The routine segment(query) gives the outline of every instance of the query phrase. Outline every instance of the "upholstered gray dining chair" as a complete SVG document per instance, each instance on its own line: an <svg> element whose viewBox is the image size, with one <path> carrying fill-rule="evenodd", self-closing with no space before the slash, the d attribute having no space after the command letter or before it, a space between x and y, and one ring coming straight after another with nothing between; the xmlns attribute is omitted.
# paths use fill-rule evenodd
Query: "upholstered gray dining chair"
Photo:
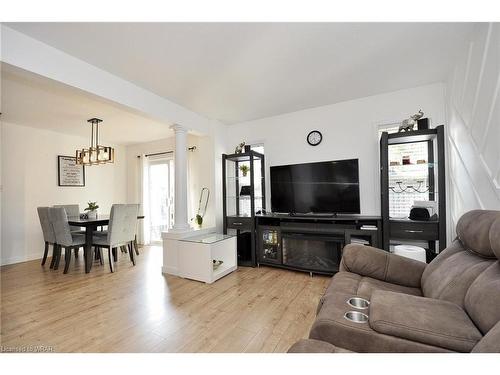
<svg viewBox="0 0 500 375"><path fill-rule="evenodd" d="M139 253L139 249L137 241L137 227L136 230L134 240L132 244L132 249L135 250L135 253L138 257ZM107 236L108 234L108 230L103 230L101 226L101 230L99 231L94 231L93 235L96 236ZM124 245L125 246L120 246L121 252L123 253L127 253L128 251L128 247Z"/></svg>
<svg viewBox="0 0 500 375"><path fill-rule="evenodd" d="M64 208L68 217L79 217L80 213L80 209L78 204L69 204L65 205L55 205L52 207L57 208ZM83 232L80 227L76 226L70 226L70 230L71 232L75 232L78 234L84 234L84 230Z"/></svg>
<svg viewBox="0 0 500 375"><path fill-rule="evenodd" d="M111 209L110 218L108 226L108 230L106 235L101 235L97 232L93 237L93 246L97 246L101 260L103 259L102 248L108 248L108 257L111 272L114 272L113 262L117 260L117 248L121 246L127 246L130 259L135 266L135 259L133 245L135 238L139 205L135 204L114 204Z"/></svg>
<svg viewBox="0 0 500 375"><path fill-rule="evenodd" d="M79 217L80 213L80 208L78 204L68 204L64 205L55 205L52 207L59 208L64 208L66 212L68 218L71 217ZM70 231L75 234L85 234L85 230L82 230L81 227L75 226L70 226ZM78 255L79 249L77 248L74 250L75 258L78 258Z"/></svg>
<svg viewBox="0 0 500 375"><path fill-rule="evenodd" d="M49 218L54 231L55 236L58 247L58 253L54 269L58 268L61 252L61 248L65 248L65 265L64 274L68 272L71 259L71 250L80 248L85 245L85 236L81 234L76 234L71 232L65 209L61 207L53 207L49 209Z"/></svg>
<svg viewBox="0 0 500 375"><path fill-rule="evenodd" d="M57 245L54 231L50 221L49 214L49 207L38 207L37 210L43 234L45 245L44 253L41 264L43 266L46 262L47 257L49 249L49 245L52 245L53 250L52 253L52 259L51 263L50 268L53 268L57 253Z"/></svg>

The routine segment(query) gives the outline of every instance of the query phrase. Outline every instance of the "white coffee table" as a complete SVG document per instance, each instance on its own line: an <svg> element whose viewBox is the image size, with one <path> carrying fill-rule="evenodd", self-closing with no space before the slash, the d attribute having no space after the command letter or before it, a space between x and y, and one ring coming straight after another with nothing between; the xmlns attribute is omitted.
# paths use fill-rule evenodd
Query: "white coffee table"
<svg viewBox="0 0 500 375"><path fill-rule="evenodd" d="M208 234L180 239L178 243L178 276L208 283L212 283L237 269L237 247L236 236L222 234L212 233ZM223 262L218 268L214 269L213 264L213 260L222 260Z"/></svg>

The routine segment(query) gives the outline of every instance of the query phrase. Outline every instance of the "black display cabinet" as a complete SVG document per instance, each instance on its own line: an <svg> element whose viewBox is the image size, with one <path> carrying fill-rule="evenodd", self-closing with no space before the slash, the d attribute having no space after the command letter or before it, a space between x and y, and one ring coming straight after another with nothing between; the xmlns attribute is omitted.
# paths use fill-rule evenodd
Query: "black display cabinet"
<svg viewBox="0 0 500 375"><path fill-rule="evenodd" d="M381 206L383 233L383 248L389 250L390 240L403 241L427 241L429 246L428 260L437 254L436 241L439 241L439 249L443 250L446 246L446 190L444 126L440 125L433 129L416 130L407 132L391 133L383 132L380 141ZM429 221L415 221L408 218L410 211L409 206L411 201L435 202L437 218Z"/></svg>
<svg viewBox="0 0 500 375"><path fill-rule="evenodd" d="M222 154L223 199L223 234L233 233L237 235L238 266L256 266L257 262L255 248L256 238L255 215L265 210L265 160L264 155L252 150L246 145L244 152L235 154Z"/></svg>

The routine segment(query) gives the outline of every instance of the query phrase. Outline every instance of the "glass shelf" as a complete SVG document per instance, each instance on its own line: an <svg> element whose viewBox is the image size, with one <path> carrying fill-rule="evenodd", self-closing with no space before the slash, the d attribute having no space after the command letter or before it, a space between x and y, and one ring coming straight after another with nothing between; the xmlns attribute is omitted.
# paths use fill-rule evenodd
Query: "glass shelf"
<svg viewBox="0 0 500 375"><path fill-rule="evenodd" d="M437 168L437 163L422 163L418 164L414 163L416 164L405 164L393 165L389 165L389 170L395 170L399 171L408 170L418 170L422 169L422 170L430 168Z"/></svg>
<svg viewBox="0 0 500 375"><path fill-rule="evenodd" d="M209 234L182 239L179 241L186 242L193 242L197 243L210 244L222 241L226 239L234 237L235 236L224 234L212 233L210 234Z"/></svg>
<svg viewBox="0 0 500 375"><path fill-rule="evenodd" d="M228 161L239 162L250 161L250 153L246 152L245 153L237 154L231 154L227 155L227 159ZM253 154L254 161L258 162L259 161L261 160L262 157L263 156L253 151L250 152Z"/></svg>

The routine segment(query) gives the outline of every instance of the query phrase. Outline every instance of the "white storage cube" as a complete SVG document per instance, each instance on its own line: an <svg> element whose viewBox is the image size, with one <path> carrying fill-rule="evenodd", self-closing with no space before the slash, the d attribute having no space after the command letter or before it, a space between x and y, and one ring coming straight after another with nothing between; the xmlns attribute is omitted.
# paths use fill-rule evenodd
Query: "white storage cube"
<svg viewBox="0 0 500 375"><path fill-rule="evenodd" d="M426 263L426 252L424 248L416 246L410 245L398 245L394 246L394 254L405 257L409 258Z"/></svg>

